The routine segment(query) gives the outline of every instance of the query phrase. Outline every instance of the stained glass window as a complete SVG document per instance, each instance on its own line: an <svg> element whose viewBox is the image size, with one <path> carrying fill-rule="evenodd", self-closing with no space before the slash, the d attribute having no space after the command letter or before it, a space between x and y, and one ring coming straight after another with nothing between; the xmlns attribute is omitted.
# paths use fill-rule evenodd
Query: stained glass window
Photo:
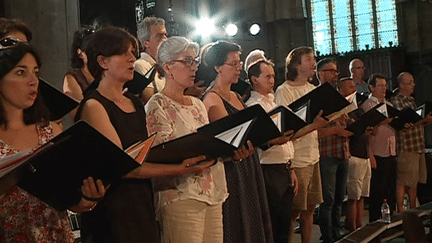
<svg viewBox="0 0 432 243"><path fill-rule="evenodd" d="M329 7L328 0L313 0L312 9L312 18L314 19L313 32L314 46L319 46L321 54L330 54L331 50L330 19L328 18L329 14Z"/></svg>
<svg viewBox="0 0 432 243"><path fill-rule="evenodd" d="M353 0L354 10L354 21L356 24L356 32L355 36L357 44L356 46L356 50L367 50L366 46L369 46L369 48L375 48L375 43L374 26L373 15L372 0Z"/></svg>
<svg viewBox="0 0 432 243"><path fill-rule="evenodd" d="M386 47L394 45L398 45L398 38L395 0L311 0L311 12L313 31L314 44L315 50L324 55L334 53L339 53L381 47Z"/></svg>
<svg viewBox="0 0 432 243"><path fill-rule="evenodd" d="M376 0L377 23L379 31L378 32L378 39L380 47L390 46L391 41L393 46L398 44L397 32L396 11L395 7L394 0Z"/></svg>
<svg viewBox="0 0 432 243"><path fill-rule="evenodd" d="M350 0L342 0L337 2L339 4L333 4L332 8L333 18L333 28L335 47L335 51L339 53L351 51L353 48L353 44L351 36L352 30L350 16L351 15Z"/></svg>

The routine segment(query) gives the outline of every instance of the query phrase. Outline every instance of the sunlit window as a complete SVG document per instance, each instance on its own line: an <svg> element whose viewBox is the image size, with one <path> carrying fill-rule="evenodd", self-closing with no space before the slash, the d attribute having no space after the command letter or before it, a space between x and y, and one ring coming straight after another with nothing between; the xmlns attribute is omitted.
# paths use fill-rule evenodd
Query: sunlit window
<svg viewBox="0 0 432 243"><path fill-rule="evenodd" d="M353 51L364 50L373 48L388 47L394 45L398 45L398 39L396 13L395 0L311 0L311 10L314 44L315 50L320 52L323 55Z"/></svg>

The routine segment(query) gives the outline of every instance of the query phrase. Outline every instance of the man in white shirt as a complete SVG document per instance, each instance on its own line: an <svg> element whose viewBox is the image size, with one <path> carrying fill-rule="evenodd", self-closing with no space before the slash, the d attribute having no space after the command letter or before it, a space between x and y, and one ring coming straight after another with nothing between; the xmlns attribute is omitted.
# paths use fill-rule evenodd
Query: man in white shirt
<svg viewBox="0 0 432 243"><path fill-rule="evenodd" d="M289 137L279 140L280 145L269 146L258 150L264 178L272 223L273 234L275 243L283 242L284 243L288 242L291 226L292 208L293 198L298 186L295 174L290 165L290 161L294 155L294 148L292 142ZM246 71L252 87L251 96L245 104L248 106L259 104L268 112L278 105L274 101L273 91L275 80L275 73L273 67L275 65L264 57L264 52L259 50L255 50L250 53L246 59Z"/></svg>
<svg viewBox="0 0 432 243"><path fill-rule="evenodd" d="M303 243L307 243L311 242L312 229L313 223L313 215L316 205L323 202L319 163L319 156L318 135L317 131L313 131L293 142L295 152L292 160L292 166L299 180L298 194L294 198L291 231L289 242L292 242L292 238L293 227L298 216L300 216L301 236ZM294 49L288 54L285 65L286 81L277 88L275 95L275 103L287 106L316 87L308 82L315 73L316 63L313 51L310 47L299 47Z"/></svg>
<svg viewBox="0 0 432 243"><path fill-rule="evenodd" d="M167 32L165 27L165 23L164 19L155 17L147 17L137 25L137 33L138 39L141 43L144 50L141 54L141 56L135 63L134 67L136 71L143 75L144 75L156 64L157 58L157 50L160 43L167 38ZM153 94L157 93L163 89L165 85L165 78L160 78L157 72L153 81L143 90L141 100L145 103L151 98Z"/></svg>

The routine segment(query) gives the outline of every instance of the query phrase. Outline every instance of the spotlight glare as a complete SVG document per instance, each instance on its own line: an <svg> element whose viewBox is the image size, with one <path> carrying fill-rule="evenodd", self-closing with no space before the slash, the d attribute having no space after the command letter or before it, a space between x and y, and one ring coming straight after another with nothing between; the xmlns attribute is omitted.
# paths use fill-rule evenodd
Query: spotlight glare
<svg viewBox="0 0 432 243"><path fill-rule="evenodd" d="M258 34L259 34L260 30L260 25L257 23L255 23L251 25L249 30L250 34L254 36Z"/></svg>
<svg viewBox="0 0 432 243"><path fill-rule="evenodd" d="M227 35L231 37L236 35L238 31L238 27L234 24L231 23L227 25L225 30L227 34Z"/></svg>
<svg viewBox="0 0 432 243"><path fill-rule="evenodd" d="M203 37L207 37L211 35L214 32L215 28L214 21L207 18L203 18L196 23L196 32Z"/></svg>

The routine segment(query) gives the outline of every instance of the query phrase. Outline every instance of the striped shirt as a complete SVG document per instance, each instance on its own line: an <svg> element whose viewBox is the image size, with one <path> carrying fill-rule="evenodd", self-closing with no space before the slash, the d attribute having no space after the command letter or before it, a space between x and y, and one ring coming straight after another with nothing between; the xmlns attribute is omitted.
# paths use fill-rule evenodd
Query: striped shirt
<svg viewBox="0 0 432 243"><path fill-rule="evenodd" d="M388 157L396 155L396 137L395 130L391 126L387 125L382 125L378 127L377 135L373 136L370 136L369 141L370 146L372 149L374 155L382 157ZM379 103L376 97L371 96L362 104L361 108L365 113L371 109ZM385 104L392 106L392 104L385 100Z"/></svg>

